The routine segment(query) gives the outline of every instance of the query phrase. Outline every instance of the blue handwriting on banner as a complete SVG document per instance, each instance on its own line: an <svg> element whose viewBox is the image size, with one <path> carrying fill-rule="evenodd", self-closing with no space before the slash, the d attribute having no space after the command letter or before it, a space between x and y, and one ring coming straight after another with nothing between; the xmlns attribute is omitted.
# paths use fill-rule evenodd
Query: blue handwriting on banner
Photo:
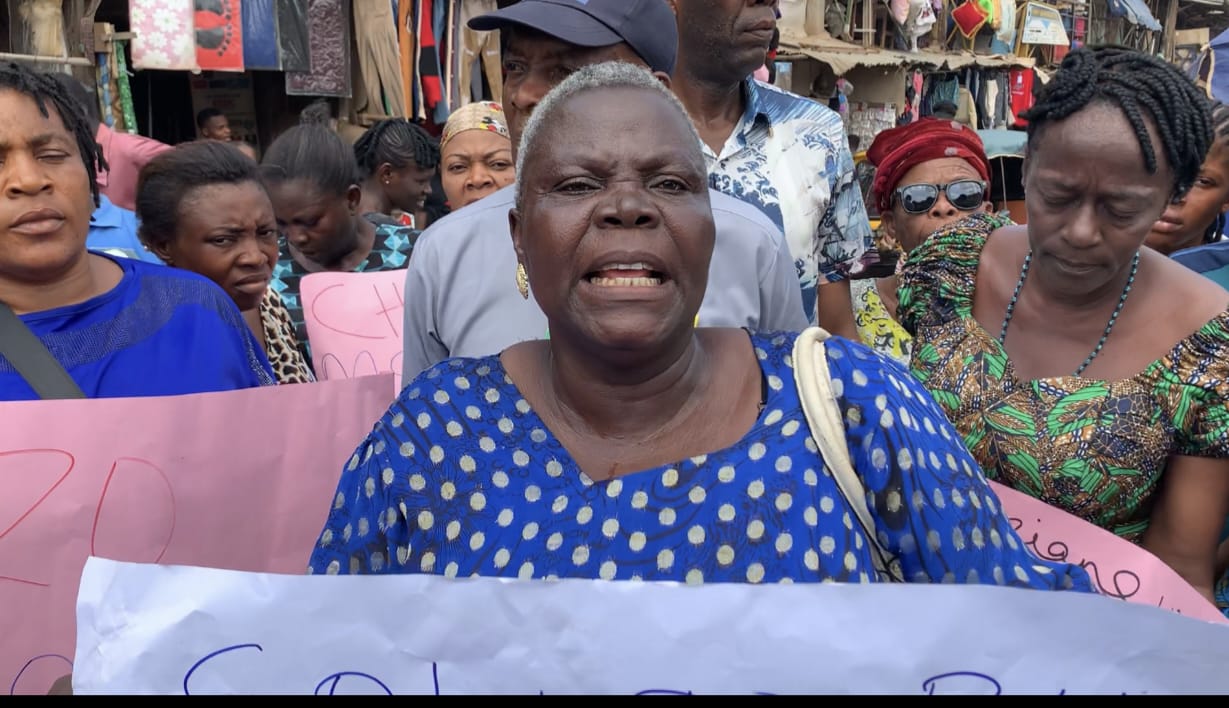
<svg viewBox="0 0 1229 708"><path fill-rule="evenodd" d="M926 695L1004 695L1003 686L999 680L988 674L972 671L954 671L926 678L921 684L921 692ZM355 670L346 670L332 673L320 680L313 691L314 695L351 695L352 691L361 688L369 693L373 691L387 695L394 695L392 689L381 679L369 673ZM236 652L264 652L264 648L258 643L245 643L227 646L208 654L192 664L183 678L183 693L191 696L190 682L196 673L218 657ZM693 691L667 688L651 688L632 692L633 695L695 695ZM437 662L431 662L432 695L442 695ZM766 691L751 691L752 695L777 695ZM1066 695L1066 688L1057 691L1057 695ZM539 691L539 695L545 695L545 691Z"/></svg>

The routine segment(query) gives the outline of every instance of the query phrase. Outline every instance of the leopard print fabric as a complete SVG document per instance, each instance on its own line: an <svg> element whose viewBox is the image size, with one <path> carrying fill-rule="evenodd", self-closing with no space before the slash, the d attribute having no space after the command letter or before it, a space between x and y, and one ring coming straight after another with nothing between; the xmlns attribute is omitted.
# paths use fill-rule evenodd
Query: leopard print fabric
<svg viewBox="0 0 1229 708"><path fill-rule="evenodd" d="M279 384L311 383L317 381L299 346L290 314L278 294L271 287L266 293L259 307L264 334L266 353Z"/></svg>

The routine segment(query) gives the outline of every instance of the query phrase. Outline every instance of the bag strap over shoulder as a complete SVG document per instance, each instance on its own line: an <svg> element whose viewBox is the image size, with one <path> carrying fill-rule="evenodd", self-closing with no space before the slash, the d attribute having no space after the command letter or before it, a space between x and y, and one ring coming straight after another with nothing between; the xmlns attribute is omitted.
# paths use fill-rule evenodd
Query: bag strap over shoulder
<svg viewBox="0 0 1229 708"><path fill-rule="evenodd" d="M7 304L0 303L0 352L42 399L81 399L86 397L74 380L38 337L27 327Z"/></svg>
<svg viewBox="0 0 1229 708"><path fill-rule="evenodd" d="M794 374L803 410L825 465L835 480L844 498L854 512L871 547L877 571L896 582L905 582L899 562L878 540L873 519L867 504L865 486L854 467L849 453L844 422L837 399L833 391L826 353L825 342L832 336L820 327L811 327L800 334L796 340L793 351Z"/></svg>

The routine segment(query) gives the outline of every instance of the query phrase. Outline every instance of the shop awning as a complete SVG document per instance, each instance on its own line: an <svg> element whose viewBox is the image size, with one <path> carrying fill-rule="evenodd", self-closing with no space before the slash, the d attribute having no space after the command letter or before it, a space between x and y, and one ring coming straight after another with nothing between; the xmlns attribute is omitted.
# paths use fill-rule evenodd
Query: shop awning
<svg viewBox="0 0 1229 708"><path fill-rule="evenodd" d="M1162 25L1153 15L1143 0L1108 0L1109 14L1115 17L1123 17L1133 24L1155 31L1162 31Z"/></svg>
<svg viewBox="0 0 1229 708"><path fill-rule="evenodd" d="M782 33L778 57L784 59L794 56L807 57L828 65L839 76L856 67L886 67L890 66L923 68L940 71L961 69L972 66L986 68L1029 68L1035 65L1033 58L1010 55L982 55L965 52L951 52L945 53L921 51L910 52L864 47L840 41L827 36L793 36Z"/></svg>

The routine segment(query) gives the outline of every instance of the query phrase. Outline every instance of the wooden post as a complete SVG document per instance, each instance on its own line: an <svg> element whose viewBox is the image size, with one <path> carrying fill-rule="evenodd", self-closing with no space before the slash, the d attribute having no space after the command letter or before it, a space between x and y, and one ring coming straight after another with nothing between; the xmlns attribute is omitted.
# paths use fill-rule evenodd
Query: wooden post
<svg viewBox="0 0 1229 708"><path fill-rule="evenodd" d="M1163 56L1166 61L1172 62L1174 58L1176 26L1179 0L1169 0L1167 12L1163 27L1163 31L1162 35L1164 39L1163 50Z"/></svg>

